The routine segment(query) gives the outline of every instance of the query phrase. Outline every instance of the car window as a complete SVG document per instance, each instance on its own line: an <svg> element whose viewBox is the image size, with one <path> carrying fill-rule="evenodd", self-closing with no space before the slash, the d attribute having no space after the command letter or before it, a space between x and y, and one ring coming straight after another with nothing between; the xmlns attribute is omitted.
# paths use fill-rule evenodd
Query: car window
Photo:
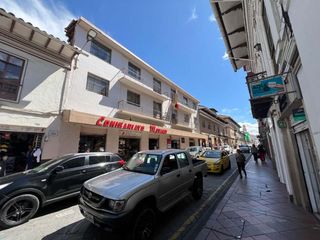
<svg viewBox="0 0 320 240"><path fill-rule="evenodd" d="M76 157L78 158L74 158L68 161L67 161L61 165L64 167L64 169L68 169L80 167L84 166L85 162L85 157Z"/></svg>
<svg viewBox="0 0 320 240"><path fill-rule="evenodd" d="M201 156L201 157L210 158L220 158L221 156L221 151L209 150L210 151L205 151Z"/></svg>
<svg viewBox="0 0 320 240"><path fill-rule="evenodd" d="M121 160L121 158L117 155L112 155L111 158L112 163L113 162L117 162Z"/></svg>
<svg viewBox="0 0 320 240"><path fill-rule="evenodd" d="M89 156L89 165L92 165L101 163L105 163L110 161L110 156Z"/></svg>
<svg viewBox="0 0 320 240"><path fill-rule="evenodd" d="M178 169L177 160L174 154L170 154L166 156L163 162L163 163L162 167L161 172L168 173L173 171L177 169Z"/></svg>
<svg viewBox="0 0 320 240"><path fill-rule="evenodd" d="M179 162L181 168L189 165L189 161L186 154L182 152L183 153L178 153L177 156L177 158Z"/></svg>

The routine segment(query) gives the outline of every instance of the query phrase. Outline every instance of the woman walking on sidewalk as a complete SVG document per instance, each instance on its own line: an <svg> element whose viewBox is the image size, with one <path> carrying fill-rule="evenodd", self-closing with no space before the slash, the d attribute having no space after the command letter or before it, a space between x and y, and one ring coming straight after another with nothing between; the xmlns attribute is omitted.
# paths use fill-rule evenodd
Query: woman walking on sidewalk
<svg viewBox="0 0 320 240"><path fill-rule="evenodd" d="M255 145L254 143L251 148L251 152L254 157L254 161L257 162L258 158L258 150L256 146Z"/></svg>
<svg viewBox="0 0 320 240"><path fill-rule="evenodd" d="M240 149L237 149L237 151L236 156L235 154L238 169L241 180L242 178L242 170L244 173L246 178L247 174L245 168L245 157L243 153L242 153Z"/></svg>

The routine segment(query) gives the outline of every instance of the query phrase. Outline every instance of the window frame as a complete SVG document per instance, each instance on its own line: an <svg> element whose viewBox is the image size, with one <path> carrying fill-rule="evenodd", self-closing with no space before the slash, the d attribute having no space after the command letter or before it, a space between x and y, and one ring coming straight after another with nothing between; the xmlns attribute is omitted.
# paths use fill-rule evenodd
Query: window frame
<svg viewBox="0 0 320 240"><path fill-rule="evenodd" d="M153 78L153 91L157 93L162 94L162 86L161 81L155 78ZM158 87L157 85L158 83Z"/></svg>
<svg viewBox="0 0 320 240"><path fill-rule="evenodd" d="M67 160L62 163L61 164L62 168L63 166L63 171L67 171L81 168L86 166L87 165L86 160L86 156L77 156L73 158ZM83 164L82 166L75 167L69 168L65 168L64 165L69 162L80 158L83 158L84 159Z"/></svg>
<svg viewBox="0 0 320 240"><path fill-rule="evenodd" d="M163 118L162 117L162 103L154 101L153 102L153 116L155 119L158 113L159 115L160 116L159 119ZM158 107L160 106L159 110L154 107L157 105L158 105ZM157 113L157 111L158 111L160 112Z"/></svg>
<svg viewBox="0 0 320 240"><path fill-rule="evenodd" d="M186 114L188 113L184 114L184 122L186 123L190 123L190 114Z"/></svg>
<svg viewBox="0 0 320 240"><path fill-rule="evenodd" d="M86 90L103 96L108 97L109 95L109 93L110 81L106 79L100 77L89 72L88 73L87 75ZM92 90L88 89L89 78L93 79L94 81L98 81L105 82L106 84L105 90L105 94L100 93Z"/></svg>
<svg viewBox="0 0 320 240"><path fill-rule="evenodd" d="M127 103L131 105L133 105L137 107L140 107L141 105L141 98L140 94L137 93L130 90L127 90ZM138 102L140 103L136 103L128 100L129 93L138 96Z"/></svg>
<svg viewBox="0 0 320 240"><path fill-rule="evenodd" d="M180 168L182 168L190 166L190 163L187 155L185 154L187 153L181 152L180 152L176 154L176 158L178 161L178 165L179 163ZM185 155L186 162L184 161L179 161L181 160L185 160L181 158L180 159L179 154L181 154ZM183 164L180 163L182 162ZM185 164L186 163L188 164Z"/></svg>
<svg viewBox="0 0 320 240"><path fill-rule="evenodd" d="M140 81L141 79L141 68L140 68L131 62L129 60L128 65L128 75ZM136 72L136 70L139 74L137 76Z"/></svg>
<svg viewBox="0 0 320 240"><path fill-rule="evenodd" d="M183 97L183 104L187 106L188 106L189 102L188 98L184 96Z"/></svg>
<svg viewBox="0 0 320 240"><path fill-rule="evenodd" d="M18 103L20 100L22 89L25 77L25 74L28 62L28 59L4 50L5 49L0 49L0 53L1 52L7 55L8 55L7 58L12 57L16 58L23 61L21 62L23 62L21 67L22 69L20 73L19 80L18 79L19 83L16 85L18 88L18 90L16 95L16 99L14 100L4 98L0 98L0 101L5 101L14 103ZM4 62L7 63L9 62ZM1 59L0 61L2 61Z"/></svg>
<svg viewBox="0 0 320 240"><path fill-rule="evenodd" d="M111 64L112 56L112 49L111 49L103 44L95 40L92 40L90 47L90 53L96 57L110 64ZM109 59L104 59L99 56L98 56L92 52L93 46L94 45L101 49L107 51L105 52L109 53Z"/></svg>

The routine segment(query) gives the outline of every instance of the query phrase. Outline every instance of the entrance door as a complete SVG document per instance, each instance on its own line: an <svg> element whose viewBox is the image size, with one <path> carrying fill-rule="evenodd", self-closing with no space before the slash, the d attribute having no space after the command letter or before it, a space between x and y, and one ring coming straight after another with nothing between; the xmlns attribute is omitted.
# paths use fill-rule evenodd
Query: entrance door
<svg viewBox="0 0 320 240"><path fill-rule="evenodd" d="M159 139L149 139L149 149L152 150L159 149Z"/></svg>
<svg viewBox="0 0 320 240"><path fill-rule="evenodd" d="M132 138L120 138L119 141L119 156L123 159L127 161L136 153L140 151L140 139Z"/></svg>
<svg viewBox="0 0 320 240"><path fill-rule="evenodd" d="M314 152L312 146L310 135L308 130L296 134L297 141L299 149L299 152L302 164L304 175L306 182L310 201L313 212L320 212L320 205L319 178L318 174L319 170L316 162Z"/></svg>
<svg viewBox="0 0 320 240"><path fill-rule="evenodd" d="M180 140L171 140L171 148L174 149L180 149Z"/></svg>

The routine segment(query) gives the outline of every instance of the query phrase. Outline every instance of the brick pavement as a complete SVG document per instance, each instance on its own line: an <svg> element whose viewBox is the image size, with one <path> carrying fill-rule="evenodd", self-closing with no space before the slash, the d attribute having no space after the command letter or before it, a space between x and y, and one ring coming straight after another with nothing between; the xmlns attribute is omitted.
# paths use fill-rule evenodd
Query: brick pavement
<svg viewBox="0 0 320 240"><path fill-rule="evenodd" d="M276 172L272 167L271 161L262 164L259 160L258 164L251 160L246 167L248 173L248 177L243 179L237 178L235 182L204 225L195 240L223 240L232 239L255 240L293 240L297 239L320 240L320 224L312 214L307 212L302 208L297 206L290 202L285 185L279 182Z"/></svg>

